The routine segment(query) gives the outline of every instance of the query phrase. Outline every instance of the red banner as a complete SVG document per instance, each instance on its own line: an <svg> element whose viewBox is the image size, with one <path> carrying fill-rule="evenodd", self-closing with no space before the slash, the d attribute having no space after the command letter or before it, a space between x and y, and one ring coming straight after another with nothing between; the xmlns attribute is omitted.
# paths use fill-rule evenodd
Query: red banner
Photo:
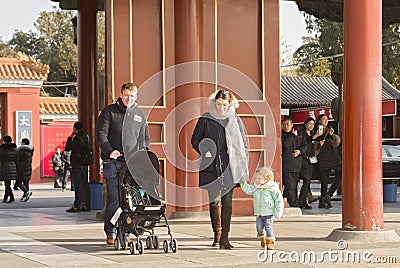
<svg viewBox="0 0 400 268"><path fill-rule="evenodd" d="M324 114L328 116L328 120L334 120L333 116L331 114L331 109L329 108L319 108L317 109L303 110L295 111L291 111L291 116L294 124L301 124L309 117L311 117L315 119L321 114Z"/></svg>
<svg viewBox="0 0 400 268"><path fill-rule="evenodd" d="M70 125L61 125L51 126L41 125L41 169L41 177L49 176L53 177L54 175L52 161L52 157L55 151L58 146L62 151L65 147L66 142L68 137L72 131L72 124Z"/></svg>
<svg viewBox="0 0 400 268"><path fill-rule="evenodd" d="M325 114L329 117L328 118L329 121L334 120L334 119L331 113L331 109L329 108L316 108L318 109L298 110L292 110L291 113L291 117L293 121L294 124L301 124L309 117L311 117L315 119L321 114ZM382 102L382 116L389 116L396 115L396 101L394 100L390 100L392 101L388 101Z"/></svg>

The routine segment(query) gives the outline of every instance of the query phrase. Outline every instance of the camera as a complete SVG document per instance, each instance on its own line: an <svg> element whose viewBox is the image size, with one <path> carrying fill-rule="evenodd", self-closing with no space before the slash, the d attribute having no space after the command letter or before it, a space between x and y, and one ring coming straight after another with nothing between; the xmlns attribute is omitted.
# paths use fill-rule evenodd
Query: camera
<svg viewBox="0 0 400 268"><path fill-rule="evenodd" d="M319 125L318 131L322 132L323 130L323 126L321 125Z"/></svg>

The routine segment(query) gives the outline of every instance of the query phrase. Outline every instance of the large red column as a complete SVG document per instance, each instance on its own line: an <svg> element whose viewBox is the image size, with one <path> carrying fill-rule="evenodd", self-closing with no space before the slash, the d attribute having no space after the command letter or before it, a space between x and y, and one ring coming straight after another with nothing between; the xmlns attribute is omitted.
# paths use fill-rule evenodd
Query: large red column
<svg viewBox="0 0 400 268"><path fill-rule="evenodd" d="M92 140L93 144L95 144L95 128L98 116L98 80L97 47L97 0L87 0L83 1L78 1L78 73L77 77L78 83L78 118L84 124L84 129ZM95 156L95 162L90 167L90 182L98 180L100 171L99 166L99 158ZM98 146L93 146L96 156L100 155Z"/></svg>
<svg viewBox="0 0 400 268"><path fill-rule="evenodd" d="M175 64L201 60L202 54L203 14L203 0L175 0L174 10L175 16ZM176 131L178 139L177 159L176 180L176 185L184 187L197 187L199 181L194 178L190 178L191 174L186 171L179 168L187 166L187 163L180 163L185 160L197 158L197 153L191 148L191 138L193 131L196 122L184 122L184 112L176 114ZM201 87L200 83L191 83L191 84L180 86L175 89L175 107L186 101L195 99L200 97ZM181 206L176 209L179 212L187 212L200 211L201 207L195 208L182 205L187 204L192 200L201 200L201 196L189 196L188 191L178 191L176 196L177 204ZM196 107L187 105L184 109L198 109L200 114L200 105ZM180 153L185 157L179 157ZM178 76L176 79L179 80Z"/></svg>
<svg viewBox="0 0 400 268"><path fill-rule="evenodd" d="M382 1L351 0L353 1L344 1L344 111L343 150L343 193L342 228L345 230L362 231L383 230L382 164L381 139L381 115L382 61L381 63L382 51L381 31L382 27Z"/></svg>

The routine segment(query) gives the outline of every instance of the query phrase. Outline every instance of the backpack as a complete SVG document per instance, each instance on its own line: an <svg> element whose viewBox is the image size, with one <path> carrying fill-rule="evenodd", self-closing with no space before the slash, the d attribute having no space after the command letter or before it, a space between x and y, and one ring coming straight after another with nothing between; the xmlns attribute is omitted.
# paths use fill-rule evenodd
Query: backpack
<svg viewBox="0 0 400 268"><path fill-rule="evenodd" d="M93 147L88 135L86 135L87 140L86 141L82 140L84 147L76 156L77 160L82 164L85 165L89 165L93 164L94 160L94 156Z"/></svg>

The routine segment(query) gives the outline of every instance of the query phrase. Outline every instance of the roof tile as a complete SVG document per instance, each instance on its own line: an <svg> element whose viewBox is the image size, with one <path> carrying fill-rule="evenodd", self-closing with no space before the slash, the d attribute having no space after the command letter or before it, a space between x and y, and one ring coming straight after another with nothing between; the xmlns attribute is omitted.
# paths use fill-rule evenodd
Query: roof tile
<svg viewBox="0 0 400 268"><path fill-rule="evenodd" d="M77 106L78 108L77 98L65 97L41 97L40 100L40 113L43 114L77 114L78 112Z"/></svg>
<svg viewBox="0 0 400 268"><path fill-rule="evenodd" d="M49 66L35 61L32 57L19 53L17 58L0 58L0 79L5 79L42 80L46 80L49 72Z"/></svg>
<svg viewBox="0 0 400 268"><path fill-rule="evenodd" d="M338 96L338 87L333 82L331 78L325 77L299 77L281 76L281 103L283 108L319 107L325 107L330 106L332 100ZM400 91L393 87L386 79L382 78L382 100L387 100L400 99Z"/></svg>

